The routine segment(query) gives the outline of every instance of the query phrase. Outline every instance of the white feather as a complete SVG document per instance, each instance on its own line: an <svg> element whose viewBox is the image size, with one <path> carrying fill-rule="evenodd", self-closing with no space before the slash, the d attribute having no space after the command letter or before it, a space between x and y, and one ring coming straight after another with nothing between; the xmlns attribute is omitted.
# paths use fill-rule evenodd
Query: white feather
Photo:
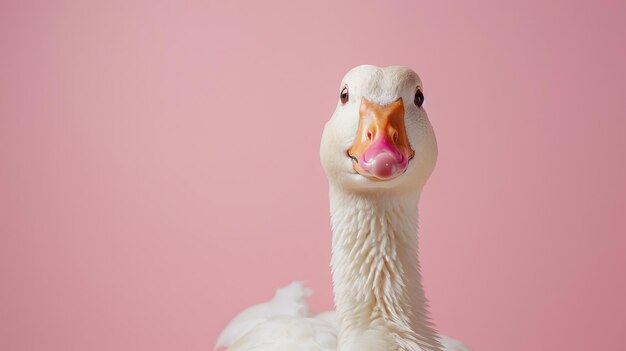
<svg viewBox="0 0 626 351"><path fill-rule="evenodd" d="M218 338L216 348L224 347L231 351L336 351L338 327L336 311L327 311L311 317L308 313L309 308L306 300L311 294L311 290L304 287L301 282L294 282L288 286L278 289L273 299L267 302L252 306L239 313L222 332ZM467 347L457 340L444 336L439 336L445 351L471 351ZM272 305L281 307L273 310Z"/></svg>
<svg viewBox="0 0 626 351"><path fill-rule="evenodd" d="M215 348L228 347L245 334L258 325L266 321L270 318L276 316L305 317L309 317L309 307L306 299L311 295L311 289L305 288L303 282L292 282L290 285L277 289L274 298L270 301L252 306L239 313L227 326L218 337Z"/></svg>

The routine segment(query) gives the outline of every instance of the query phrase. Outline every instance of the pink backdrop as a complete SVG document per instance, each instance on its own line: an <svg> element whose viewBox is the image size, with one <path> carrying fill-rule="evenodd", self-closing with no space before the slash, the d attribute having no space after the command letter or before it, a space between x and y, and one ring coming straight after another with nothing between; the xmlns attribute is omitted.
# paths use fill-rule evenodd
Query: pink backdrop
<svg viewBox="0 0 626 351"><path fill-rule="evenodd" d="M327 184L317 157L322 126L334 111L341 77L350 67L363 63L411 65L425 81L426 106L440 142L440 162L424 193L421 205L421 250L426 289L437 328L479 350L623 350L626 319L626 172L625 159L626 5L623 1L321 2L264 1L248 3L123 1L99 2L3 1L0 7L0 350L210 350L220 329L240 309L270 297L274 289L294 279L306 280L316 292L311 301L315 312L332 307Z"/></svg>

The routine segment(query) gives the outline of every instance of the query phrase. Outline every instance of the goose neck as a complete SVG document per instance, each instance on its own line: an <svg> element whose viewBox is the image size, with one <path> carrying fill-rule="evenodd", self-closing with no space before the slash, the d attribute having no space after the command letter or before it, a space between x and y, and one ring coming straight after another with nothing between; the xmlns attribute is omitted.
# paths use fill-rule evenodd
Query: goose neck
<svg viewBox="0 0 626 351"><path fill-rule="evenodd" d="M427 318L426 304L419 266L417 236L417 206L420 194L388 194L380 195L351 193L331 188L331 221L333 232L332 270L335 299L339 322L339 350L440 350L440 345L435 332Z"/></svg>

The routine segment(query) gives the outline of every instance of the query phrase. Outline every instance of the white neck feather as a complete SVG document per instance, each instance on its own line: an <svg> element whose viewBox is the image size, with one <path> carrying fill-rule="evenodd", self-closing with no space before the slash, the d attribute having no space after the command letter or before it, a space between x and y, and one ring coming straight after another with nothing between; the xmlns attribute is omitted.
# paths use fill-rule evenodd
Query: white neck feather
<svg viewBox="0 0 626 351"><path fill-rule="evenodd" d="M420 194L380 196L347 192L331 186L330 195L331 221L333 232L332 270L335 300L339 321L338 351L386 351L391 350L414 351L421 350L436 351L442 350L437 335L427 317L426 302L421 281L420 267L417 255L417 205Z"/></svg>

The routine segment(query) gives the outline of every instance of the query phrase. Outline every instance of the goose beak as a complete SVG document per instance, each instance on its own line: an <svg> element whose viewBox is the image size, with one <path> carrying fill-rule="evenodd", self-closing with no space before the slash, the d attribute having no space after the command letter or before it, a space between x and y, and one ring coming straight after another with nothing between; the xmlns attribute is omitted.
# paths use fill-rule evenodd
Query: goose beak
<svg viewBox="0 0 626 351"><path fill-rule="evenodd" d="M385 106L378 105L363 97L359 110L359 127L353 144L347 153L352 160L354 171L372 180L383 181L394 179L406 171L409 161L415 154L414 150L410 147L404 124L404 106L401 98Z"/></svg>

